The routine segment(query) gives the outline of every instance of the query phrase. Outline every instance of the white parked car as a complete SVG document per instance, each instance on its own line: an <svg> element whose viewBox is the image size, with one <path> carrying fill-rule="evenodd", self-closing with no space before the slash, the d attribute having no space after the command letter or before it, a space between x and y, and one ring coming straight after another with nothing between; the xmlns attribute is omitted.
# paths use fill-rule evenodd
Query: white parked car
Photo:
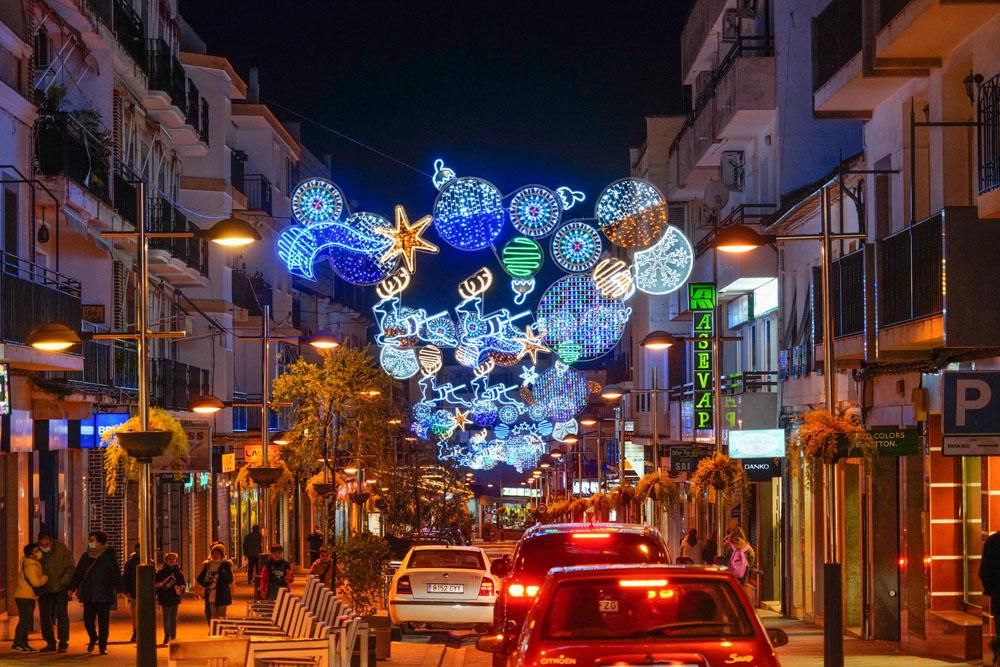
<svg viewBox="0 0 1000 667"><path fill-rule="evenodd" d="M498 582L490 572L490 562L482 548L466 546L429 545L412 547L394 576L390 586L388 607L392 622L408 630L417 624L435 628L472 628L485 633L493 621L494 606L497 598Z"/></svg>

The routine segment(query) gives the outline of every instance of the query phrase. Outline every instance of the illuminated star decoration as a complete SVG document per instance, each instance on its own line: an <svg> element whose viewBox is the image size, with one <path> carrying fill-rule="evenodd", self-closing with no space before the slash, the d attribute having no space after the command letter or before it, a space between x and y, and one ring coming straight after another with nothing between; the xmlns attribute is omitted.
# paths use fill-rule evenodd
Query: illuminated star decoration
<svg viewBox="0 0 1000 667"><path fill-rule="evenodd" d="M402 258L410 272L414 272L415 264L415 254L419 251L435 254L440 250L437 246L422 238L422 235L430 225L432 221L432 216L428 215L421 218L411 225L402 205L397 205L395 209L396 229L378 227L373 230L377 234L387 237L392 243L388 251L380 258L380 262L387 262L398 256Z"/></svg>
<svg viewBox="0 0 1000 667"><path fill-rule="evenodd" d="M471 423L471 419L469 417L469 411L467 410L463 412L459 408L455 408L454 415L454 425L460 430L464 431L467 424Z"/></svg>
<svg viewBox="0 0 1000 667"><path fill-rule="evenodd" d="M523 371L520 375L524 385L530 385L536 383L539 377L539 375L534 366L522 366Z"/></svg>
<svg viewBox="0 0 1000 667"><path fill-rule="evenodd" d="M526 356L530 356L533 364L537 364L537 356L539 352L550 353L552 351L543 341L544 336L541 334L533 334L531 325L525 326L525 333L524 337L518 337L517 342L521 344L522 348L517 357L518 361Z"/></svg>

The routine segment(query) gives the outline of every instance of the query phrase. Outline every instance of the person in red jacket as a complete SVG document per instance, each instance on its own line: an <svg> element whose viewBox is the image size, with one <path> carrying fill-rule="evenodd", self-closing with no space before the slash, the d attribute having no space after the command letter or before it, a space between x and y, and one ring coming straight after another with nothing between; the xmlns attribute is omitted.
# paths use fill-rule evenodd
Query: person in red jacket
<svg viewBox="0 0 1000 667"><path fill-rule="evenodd" d="M270 556L261 569L259 590L261 598L269 600L276 599L279 588L288 588L293 581L294 577L291 564L283 558L283 548L279 543L270 547Z"/></svg>

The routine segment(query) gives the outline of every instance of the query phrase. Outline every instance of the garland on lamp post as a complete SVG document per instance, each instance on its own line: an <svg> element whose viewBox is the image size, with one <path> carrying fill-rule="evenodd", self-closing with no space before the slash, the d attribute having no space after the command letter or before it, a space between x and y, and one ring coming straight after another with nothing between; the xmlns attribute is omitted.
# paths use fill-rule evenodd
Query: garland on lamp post
<svg viewBox="0 0 1000 667"><path fill-rule="evenodd" d="M822 464L831 463L848 456L861 456L868 460L877 455L877 449L871 435L860 425L843 416L837 416L824 409L817 409L804 414L803 420L789 446L788 452L792 472L797 472L803 459L805 463L806 484L810 487Z"/></svg>
<svg viewBox="0 0 1000 667"><path fill-rule="evenodd" d="M187 433L183 426L177 419L161 408L151 408L149 415L149 431L143 431L141 422L138 416L134 416L122 424L106 429L100 438L104 448L104 476L106 491L109 496L116 495L122 466L130 479L138 479L138 459L161 455L170 456L174 464L178 465L189 452L189 443ZM161 442L152 444L153 450L143 452L132 450L131 443L125 443L120 441L137 439L125 437L119 439L117 435L128 433L137 436L158 432L170 434L168 438L161 436Z"/></svg>

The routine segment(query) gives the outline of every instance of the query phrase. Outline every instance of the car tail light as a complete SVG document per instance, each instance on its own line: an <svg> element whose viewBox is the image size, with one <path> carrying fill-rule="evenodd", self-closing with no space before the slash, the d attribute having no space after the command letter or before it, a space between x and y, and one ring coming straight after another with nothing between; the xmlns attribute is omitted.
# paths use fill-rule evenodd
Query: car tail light
<svg viewBox="0 0 1000 667"><path fill-rule="evenodd" d="M604 532L579 532L571 534L574 539L606 539L610 537L610 533Z"/></svg>
<svg viewBox="0 0 1000 667"><path fill-rule="evenodd" d="M484 577L482 580L478 595L492 597L495 591L493 582L491 579Z"/></svg>
<svg viewBox="0 0 1000 667"><path fill-rule="evenodd" d="M398 594L412 594L412 588L409 576L405 575L397 581L396 592Z"/></svg>
<svg viewBox="0 0 1000 667"><path fill-rule="evenodd" d="M538 585L531 584L527 585L520 583L513 583L508 586L508 592L511 598L532 598L536 597L540 589Z"/></svg>
<svg viewBox="0 0 1000 667"><path fill-rule="evenodd" d="M660 588L665 587L668 583L666 579L623 579L619 581L619 586L625 588Z"/></svg>

